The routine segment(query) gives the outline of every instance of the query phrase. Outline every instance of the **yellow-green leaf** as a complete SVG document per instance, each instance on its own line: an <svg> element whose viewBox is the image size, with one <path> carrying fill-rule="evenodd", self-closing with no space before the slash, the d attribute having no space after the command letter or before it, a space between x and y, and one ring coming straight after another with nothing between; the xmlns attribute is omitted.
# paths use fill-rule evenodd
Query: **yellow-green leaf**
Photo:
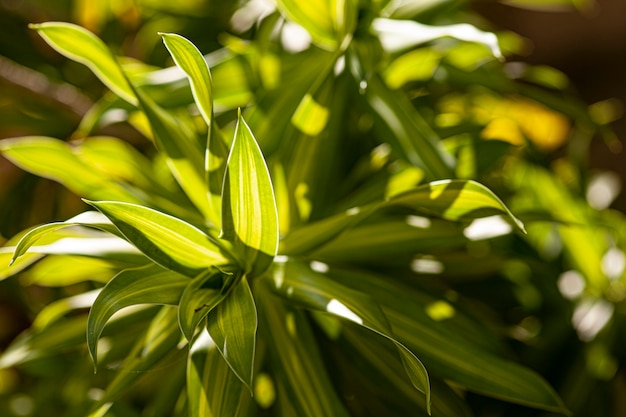
<svg viewBox="0 0 626 417"><path fill-rule="evenodd" d="M4 140L0 142L0 151L8 159L24 170L60 183L76 194L86 198L122 200L132 202L140 202L138 198L113 177L99 172L87 163L81 160L77 154L77 149L62 141L54 138L33 136L35 137L24 137Z"/></svg>
<svg viewBox="0 0 626 417"><path fill-rule="evenodd" d="M260 149L250 129L240 114L228 159L222 194L222 237L232 242L238 258L246 270L254 275L262 273L270 264L277 251L279 235L278 230L278 217L273 187L268 169Z"/></svg>
<svg viewBox="0 0 626 417"><path fill-rule="evenodd" d="M188 276L194 276L200 271L208 267L228 264L229 262L216 241L196 227L182 220L150 208L133 204L109 201L91 202L86 202L91 205L107 216L125 237L130 242L156 263L164 267Z"/></svg>
<svg viewBox="0 0 626 417"><path fill-rule="evenodd" d="M204 58L195 45L185 38L177 34L165 33L161 33L162 38L165 45L177 66L184 71L188 78L190 83L193 96L200 113L208 126L211 125L213 112L212 85L211 77L208 66Z"/></svg>
<svg viewBox="0 0 626 417"><path fill-rule="evenodd" d="M351 35L356 23L358 3L356 0L312 0L308 1L286 0L279 0L277 4L280 10L292 21L305 28L309 33L316 44L321 47L330 50L336 50L342 45L347 36Z"/></svg>
<svg viewBox="0 0 626 417"><path fill-rule="evenodd" d="M513 215L503 202L490 190L480 183L470 180L442 180L429 183L391 198L385 205L397 205L410 207L422 213L450 220L466 220L500 214L506 216L520 231L525 232L523 223Z"/></svg>
<svg viewBox="0 0 626 417"><path fill-rule="evenodd" d="M36 30L50 46L66 57L83 64L90 68L94 73L105 85L122 98L132 104L137 104L137 100L122 71L108 47L95 35L82 27L73 24L62 22L48 22L39 24L31 24L30 27Z"/></svg>

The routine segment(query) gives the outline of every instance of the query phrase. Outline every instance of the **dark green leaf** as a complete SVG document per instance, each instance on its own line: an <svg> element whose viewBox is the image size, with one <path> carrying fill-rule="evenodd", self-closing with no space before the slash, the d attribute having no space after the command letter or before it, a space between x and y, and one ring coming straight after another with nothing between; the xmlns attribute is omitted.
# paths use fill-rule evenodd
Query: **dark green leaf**
<svg viewBox="0 0 626 417"><path fill-rule="evenodd" d="M220 352L233 371L252 393L253 370L255 353L257 325L257 312L253 296L245 276L235 287L224 301L208 314L207 329Z"/></svg>
<svg viewBox="0 0 626 417"><path fill-rule="evenodd" d="M251 415L255 408L254 403L244 385L234 374L228 366L205 328L191 346L187 366L187 393L190 417L221 416L243 417Z"/></svg>
<svg viewBox="0 0 626 417"><path fill-rule="evenodd" d="M157 148L166 156L167 164L173 176L200 212L207 218L212 214L208 201L208 190L205 178L204 154L206 150L198 145L194 132L187 128L171 114L166 112L141 90L135 89L141 109L145 114L152 130Z"/></svg>
<svg viewBox="0 0 626 417"><path fill-rule="evenodd" d="M261 321L259 331L263 333L263 339L267 342L272 361L272 368L277 384L277 414L283 416L317 417L321 416L334 417L345 417L349 415L333 386L326 370L313 332L303 312L286 306L281 298L277 297L266 288L265 282L258 282L255 288L255 297Z"/></svg>
<svg viewBox="0 0 626 417"><path fill-rule="evenodd" d="M410 163L424 170L430 179L450 178L454 176L453 169L454 162L451 156L444 150L439 138L423 117L413 106L403 92L390 90L378 76L374 75L367 80L367 86L365 90L365 96L375 115L375 126L383 137Z"/></svg>
<svg viewBox="0 0 626 417"><path fill-rule="evenodd" d="M87 341L90 353L95 367L97 366L97 342L108 319L117 311L127 306L142 304L162 304L177 305L184 289L189 282L187 278L174 272L165 269L153 264L140 268L124 270L117 275L104 287L91 308L87 326Z"/></svg>
<svg viewBox="0 0 626 417"><path fill-rule="evenodd" d="M214 308L225 299L231 289L238 282L239 277L232 274L212 268L199 274L188 284L180 299L179 308L179 325L184 336L190 341L194 334L196 328L202 319Z"/></svg>
<svg viewBox="0 0 626 417"><path fill-rule="evenodd" d="M353 208L345 212L314 223L308 224L288 234L281 242L281 253L288 255L301 255L316 249L333 240L347 229L353 227L381 209L396 206L400 206L412 208L418 213L453 221L470 220L497 214L503 215L521 231L525 232L523 223L513 215L506 205L491 191L481 184L470 180L440 180L414 188L414 189L392 197L384 202ZM409 234L411 225L407 224L406 228ZM448 237L455 236L447 232ZM374 238L385 238L380 235ZM435 235L440 230L434 230ZM360 242L353 242L356 246ZM458 236L462 238L459 231Z"/></svg>
<svg viewBox="0 0 626 417"><path fill-rule="evenodd" d="M113 401L123 392L135 383L143 374L161 361L173 356L172 361L175 363L180 360L185 346L177 346L180 341L180 332L176 322L177 318L176 309L166 305L155 315L145 335L134 346L120 366L120 370L115 377L107 386L103 395L94 406L94 411L108 403Z"/></svg>
<svg viewBox="0 0 626 417"><path fill-rule="evenodd" d="M358 324L386 338L396 345L408 376L415 387L426 395L426 408L430 414L430 387L426 368L414 354L395 338L385 315L378 304L367 295L350 289L333 280L321 273L316 273L309 268L292 262L287 262L282 264L277 264L274 274L275 291L287 299L312 309L329 313Z"/></svg>

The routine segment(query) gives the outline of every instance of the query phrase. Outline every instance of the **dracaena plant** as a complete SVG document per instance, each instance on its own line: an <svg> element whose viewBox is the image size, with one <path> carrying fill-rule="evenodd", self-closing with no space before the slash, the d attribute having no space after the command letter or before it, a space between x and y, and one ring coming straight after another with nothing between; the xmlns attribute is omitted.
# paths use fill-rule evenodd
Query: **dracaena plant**
<svg viewBox="0 0 626 417"><path fill-rule="evenodd" d="M434 275L444 266L432 254L456 256L466 248L475 220L488 217L509 236L521 239L525 226L488 187L459 175L459 143L444 147L436 131L397 86L416 80L401 63L382 67L383 58L443 37L480 45L479 57L501 58L496 36L467 25L429 27L410 20L390 20L402 10L385 3L278 1L278 10L259 21L259 44L228 37L226 50L205 58L189 40L172 33L160 34L178 70L137 69L138 63L122 65L97 36L73 24L50 22L32 26L58 52L87 66L111 91L88 113L70 143L46 137L16 138L0 142L3 155L26 170L57 181L82 197L90 209L71 219L35 227L11 239L0 254L8 266L1 271L3 278L23 272L30 282L51 285L83 285L80 292L44 307L26 332L1 355L1 367L44 363L69 351L88 352L97 373L91 377L81 366L68 370L88 382L75 391L71 415L141 415L128 404L139 403L145 415L232 416L276 415L287 416L409 415L472 416L462 394L470 392L541 410L568 413L559 397L540 375L510 359L491 326L479 323L470 301L443 287L411 281L405 270ZM121 114L150 137L156 149L148 158L120 139L90 135L112 115ZM313 46L294 54L278 48L274 29L296 23L307 31ZM445 53L421 50L413 58L425 66L444 61ZM480 149L499 158L510 149L495 140Z"/></svg>

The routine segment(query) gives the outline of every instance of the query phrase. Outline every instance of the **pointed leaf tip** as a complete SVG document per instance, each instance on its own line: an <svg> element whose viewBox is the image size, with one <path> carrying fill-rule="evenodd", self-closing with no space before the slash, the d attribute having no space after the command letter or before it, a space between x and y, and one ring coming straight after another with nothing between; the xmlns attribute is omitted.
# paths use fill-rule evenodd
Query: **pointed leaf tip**
<svg viewBox="0 0 626 417"><path fill-rule="evenodd" d="M277 206L270 174L260 148L250 128L245 121L239 108L239 116L235 131L235 135L228 158L222 190L222 235L224 239L232 242L237 251L239 259L246 272L256 275L262 273L271 263L277 252L279 239Z"/></svg>

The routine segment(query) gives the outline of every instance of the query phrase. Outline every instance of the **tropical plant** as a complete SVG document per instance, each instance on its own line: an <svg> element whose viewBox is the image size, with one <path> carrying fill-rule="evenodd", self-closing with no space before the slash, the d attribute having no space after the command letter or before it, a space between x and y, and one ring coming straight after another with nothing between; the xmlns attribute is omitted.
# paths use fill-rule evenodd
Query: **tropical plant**
<svg viewBox="0 0 626 417"><path fill-rule="evenodd" d="M279 2L274 10L244 5L232 17L242 36L222 36L223 48L204 57L192 42L172 32L160 35L176 66L164 70L116 57L95 34L70 23L52 22L31 25L57 52L88 67L110 90L83 119L69 141L38 136L1 140L2 154L24 170L58 182L85 200L87 210L75 217L31 228L8 240L0 252L0 278L19 275L25 285L57 289L58 299L38 310L31 326L0 356L0 366L8 372L15 367L30 378L51 379L46 395L32 396L30 412L36 415L145 416L328 416L405 415L466 416L487 412L510 415L546 412L570 413L559 396L533 366L559 385L572 368L545 373L542 361L558 355L561 344L575 333L571 325L551 327L549 309L566 321L573 305L549 284L571 280L587 286L570 296L589 311L603 309L605 319L575 328L584 342L576 351L595 356L596 380L580 369L581 383L612 379L618 366L609 339L623 331L617 325L605 342L592 343L615 311L615 323L622 321L624 268L615 267L625 235L621 214L592 208L579 196L587 179L577 176L575 157L556 160L558 177L545 168L549 152L573 135L607 130L579 104L555 91L564 78L552 69L526 68L517 73L525 82L512 79L500 59L515 37L484 32L469 24L428 25L457 15L436 5L391 1ZM120 138L91 135L97 128L122 118L151 139L155 147L145 155ZM566 386L561 393L579 412L590 404L576 404ZM534 357L533 343L544 343L543 357Z"/></svg>

